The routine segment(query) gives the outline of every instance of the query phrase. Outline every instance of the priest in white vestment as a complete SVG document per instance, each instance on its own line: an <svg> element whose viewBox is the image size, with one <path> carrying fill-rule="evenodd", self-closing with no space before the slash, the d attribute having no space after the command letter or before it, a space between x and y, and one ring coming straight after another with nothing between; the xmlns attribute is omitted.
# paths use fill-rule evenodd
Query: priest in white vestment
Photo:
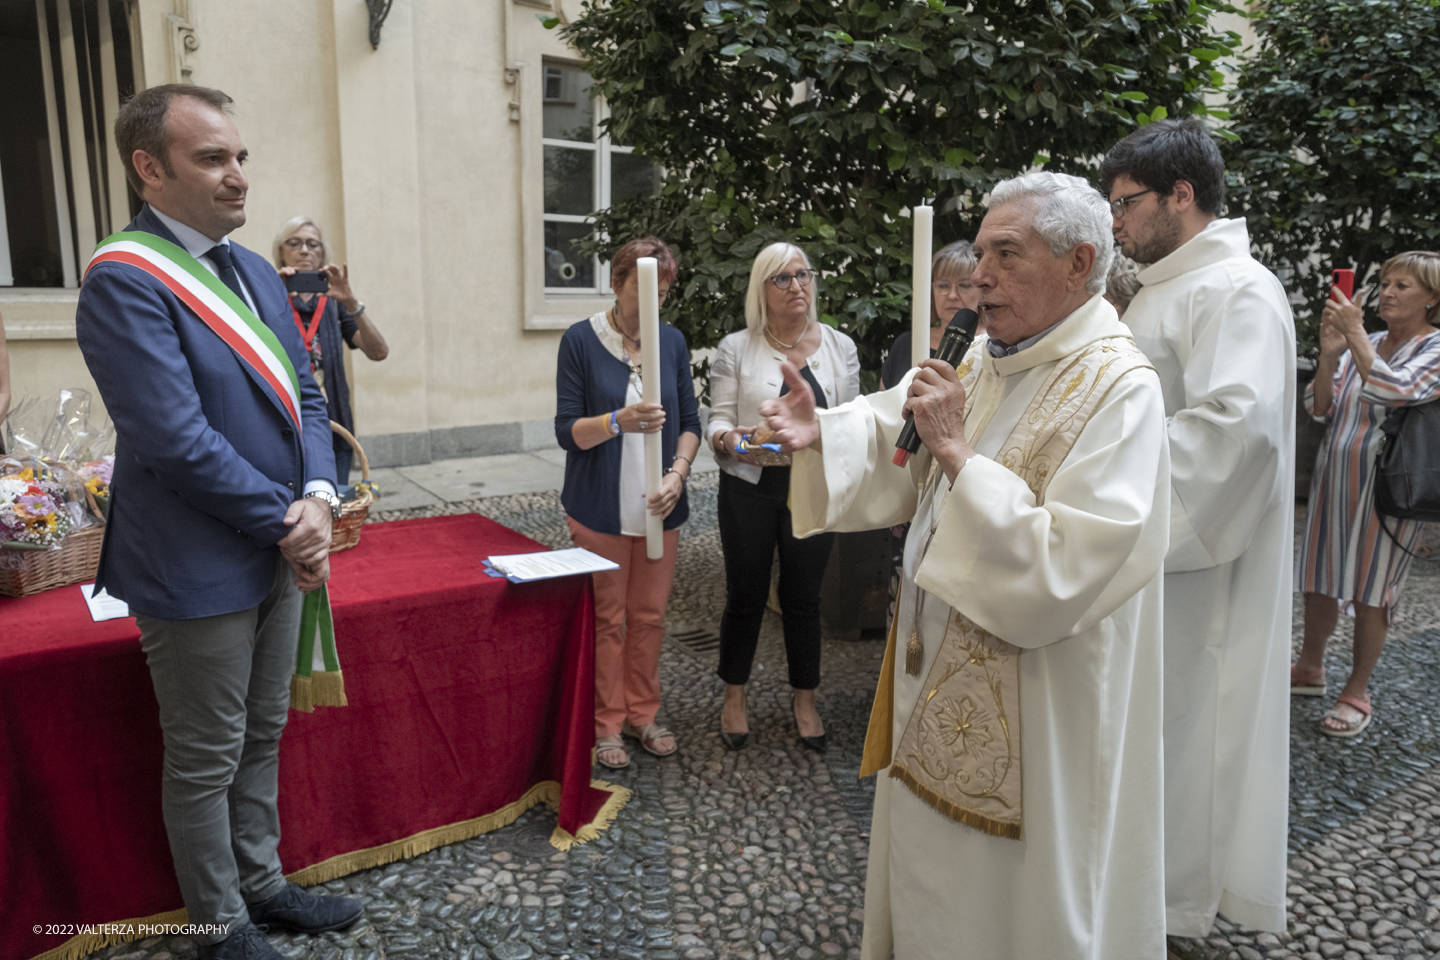
<svg viewBox="0 0 1440 960"><path fill-rule="evenodd" d="M1207 937L1218 912L1247 929L1285 930L1289 764L1289 668L1291 641L1294 497L1295 336L1291 309L1280 281L1252 257L1244 219L1217 219L1224 202L1224 163L1208 132L1192 119L1151 123L1114 146L1102 165L1102 185L1115 204L1113 229L1124 253L1143 264L1139 290L1123 319L1159 374L1164 396L1171 461L1170 547L1165 564L1165 643L1166 885L1168 932L1174 936Z"/></svg>
<svg viewBox="0 0 1440 960"><path fill-rule="evenodd" d="M1108 204L1079 178L1039 172L999 184L975 242L975 274L990 338L976 343L958 372L933 359L889 391L817 412L794 369L786 371L792 392L760 410L794 454L790 500L796 534L871 529L914 519L905 549L903 585L874 707L862 773L879 769L867 881L863 957L905 960L1157 960L1164 956L1161 701L1161 571L1168 538L1169 475L1162 399L1156 375L1102 295L1111 254ZM924 447L905 468L891 464L904 407L913 411Z"/></svg>

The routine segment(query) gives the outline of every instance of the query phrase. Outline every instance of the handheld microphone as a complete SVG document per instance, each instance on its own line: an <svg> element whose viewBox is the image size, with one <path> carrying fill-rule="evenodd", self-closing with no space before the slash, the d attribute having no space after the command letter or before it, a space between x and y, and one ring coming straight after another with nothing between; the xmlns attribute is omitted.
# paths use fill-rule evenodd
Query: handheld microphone
<svg viewBox="0 0 1440 960"><path fill-rule="evenodd" d="M979 316L975 311L963 307L954 316L944 331L937 350L937 358L954 367L961 362L972 343L978 326ZM905 424L896 444L897 449L892 461L897 466L905 466L909 457L919 449L921 441L914 423L913 416L907 415Z"/></svg>

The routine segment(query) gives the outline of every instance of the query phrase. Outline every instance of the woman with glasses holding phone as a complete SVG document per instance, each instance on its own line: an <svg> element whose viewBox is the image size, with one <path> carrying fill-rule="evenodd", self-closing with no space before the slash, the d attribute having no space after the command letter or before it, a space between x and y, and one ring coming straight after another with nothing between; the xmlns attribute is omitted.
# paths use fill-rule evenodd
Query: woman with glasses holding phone
<svg viewBox="0 0 1440 960"><path fill-rule="evenodd" d="M795 539L787 504L790 472L787 459L751 445L760 422L759 404L787 392L779 367L787 360L797 367L815 395L817 406L828 408L855 398L859 392L859 363L856 345L848 336L817 320L815 273L802 249L789 243L773 243L759 253L752 266L745 306L746 329L726 336L718 346L710 371L712 410L707 431L721 470L717 512L727 579L726 604L721 624L719 675L726 685L720 727L722 740L730 750L746 746L749 730L744 688L750 674L769 590L772 558L778 546L780 567L778 591L796 723L803 746L824 753L828 740L814 700L820 679L820 640L819 593L833 534Z"/></svg>
<svg viewBox="0 0 1440 960"><path fill-rule="evenodd" d="M326 398L329 418L354 434L355 430L349 388L344 368L342 344L361 350L372 361L385 360L389 348L363 303L354 296L348 280L348 265L338 266L330 261L329 252L317 223L307 216L297 216L286 223L276 236L273 247L273 263L288 285L297 272L319 272L327 285L325 292L290 292L292 314L311 360L312 371ZM354 452L347 441L336 435L333 442L339 485L347 485Z"/></svg>

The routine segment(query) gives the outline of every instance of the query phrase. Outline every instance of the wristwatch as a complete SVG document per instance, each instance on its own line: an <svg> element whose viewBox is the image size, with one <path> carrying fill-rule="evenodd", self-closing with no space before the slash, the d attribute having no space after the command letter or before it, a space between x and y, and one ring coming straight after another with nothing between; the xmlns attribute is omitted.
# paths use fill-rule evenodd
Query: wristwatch
<svg viewBox="0 0 1440 960"><path fill-rule="evenodd" d="M313 490L303 495L306 498L314 498L324 501L328 506L332 517L332 521L340 518L341 514L342 506L341 500L335 495L325 490Z"/></svg>

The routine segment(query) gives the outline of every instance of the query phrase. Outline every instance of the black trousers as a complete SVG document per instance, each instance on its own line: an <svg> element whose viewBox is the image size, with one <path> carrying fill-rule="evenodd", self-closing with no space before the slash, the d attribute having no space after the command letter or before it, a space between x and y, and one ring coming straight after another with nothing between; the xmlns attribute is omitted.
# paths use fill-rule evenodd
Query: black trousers
<svg viewBox="0 0 1440 960"><path fill-rule="evenodd" d="M782 614L790 684L796 690L814 690L820 681L821 632L819 598L824 572L830 556L833 534L823 534L804 539L794 538L788 505L790 467L765 467L758 485L721 473L717 509L727 583L726 604L721 623L718 676L727 684L742 685L749 679L769 590L772 559L778 545L780 573L778 591Z"/></svg>

